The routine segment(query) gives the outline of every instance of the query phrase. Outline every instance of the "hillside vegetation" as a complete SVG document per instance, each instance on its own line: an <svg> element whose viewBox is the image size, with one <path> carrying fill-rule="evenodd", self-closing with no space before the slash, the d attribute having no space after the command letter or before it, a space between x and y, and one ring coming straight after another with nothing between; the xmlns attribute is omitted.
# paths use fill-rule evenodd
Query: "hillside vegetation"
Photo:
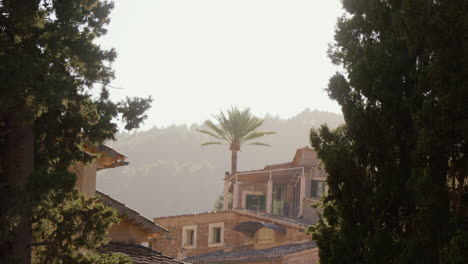
<svg viewBox="0 0 468 264"><path fill-rule="evenodd" d="M195 131L201 126L195 123L191 126L181 125L175 125L163 128L154 127L150 130L130 134L124 133L119 135L117 141L107 144L128 157L129 165L124 167L106 170L99 173L97 188L149 218L160 216L211 210L217 197L222 193L224 172L230 169L230 152L228 147L222 146L201 147L200 144L209 140L208 136ZM292 118L284 119L268 115L264 117L265 121L262 130L278 132L261 140L273 147L263 147L247 146L241 150L238 156L238 171L263 168L267 164L286 162L291 160L297 148L310 145L308 141L310 129L318 127L326 122L332 129L343 123L342 116L332 113L307 109Z"/></svg>

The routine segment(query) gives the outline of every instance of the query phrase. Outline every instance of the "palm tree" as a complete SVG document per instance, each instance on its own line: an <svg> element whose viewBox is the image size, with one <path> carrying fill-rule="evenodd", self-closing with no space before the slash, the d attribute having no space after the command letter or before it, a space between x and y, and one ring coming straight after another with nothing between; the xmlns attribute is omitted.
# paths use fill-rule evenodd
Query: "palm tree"
<svg viewBox="0 0 468 264"><path fill-rule="evenodd" d="M252 115L249 108L247 108L241 111L236 107L231 107L231 109L227 111L227 117L222 111L218 114L212 115L218 124L216 124L209 120L204 121L204 125L211 130L200 129L196 131L207 134L219 140L219 141L204 142L201 146L220 144L229 146L232 154L231 157L231 175L237 172L237 152L239 152L242 145L248 143L248 145L254 145L269 146L268 144L257 142L250 142L253 140L270 134L274 134L276 132L260 132L255 130L263 124L263 120Z"/></svg>

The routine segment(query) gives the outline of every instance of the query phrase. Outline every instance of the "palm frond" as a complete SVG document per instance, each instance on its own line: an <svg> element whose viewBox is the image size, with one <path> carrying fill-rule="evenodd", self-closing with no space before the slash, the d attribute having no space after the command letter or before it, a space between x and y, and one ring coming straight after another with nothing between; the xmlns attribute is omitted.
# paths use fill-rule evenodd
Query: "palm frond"
<svg viewBox="0 0 468 264"><path fill-rule="evenodd" d="M249 131L248 132L247 134L251 132L256 130L258 128L263 124L263 120L260 119L256 117L251 117L247 123L246 122L246 126L245 131Z"/></svg>
<svg viewBox="0 0 468 264"><path fill-rule="evenodd" d="M210 120L206 120L204 123L204 125L213 130L218 136L219 137L227 141L229 141L229 137L226 132L221 128L219 127L211 121Z"/></svg>
<svg viewBox="0 0 468 264"><path fill-rule="evenodd" d="M219 139L224 139L223 137L219 136L216 134L212 132L206 130L198 129L196 131L203 133L216 138Z"/></svg>
<svg viewBox="0 0 468 264"><path fill-rule="evenodd" d="M202 143L201 146L214 145L221 145L224 143L218 142L204 142L206 143Z"/></svg>
<svg viewBox="0 0 468 264"><path fill-rule="evenodd" d="M254 142L252 143L247 144L249 145L253 145L266 146L271 147L271 145L264 143L258 142Z"/></svg>
<svg viewBox="0 0 468 264"><path fill-rule="evenodd" d="M220 126L220 128L218 128L224 132L227 139L229 141L232 143L236 137L234 130L233 132L232 120L229 119L232 117L226 117L224 113L222 112L221 112L217 115L213 115L213 116L217 121Z"/></svg>
<svg viewBox="0 0 468 264"><path fill-rule="evenodd" d="M268 135L277 133L275 132L261 132L255 131L248 134L244 139L243 137L242 142L245 142L258 138Z"/></svg>
<svg viewBox="0 0 468 264"><path fill-rule="evenodd" d="M203 124L209 129L198 129L197 131L208 135L220 140L232 148L240 149L241 146L248 141L262 137L270 134L274 134L276 132L269 132L255 131L263 124L263 120L254 116L248 108L241 110L234 106L232 106L225 114L222 110L217 114L212 114L214 121L206 120ZM221 144L221 142L206 142L208 143L203 145ZM268 146L267 144L256 142L250 145L261 145Z"/></svg>

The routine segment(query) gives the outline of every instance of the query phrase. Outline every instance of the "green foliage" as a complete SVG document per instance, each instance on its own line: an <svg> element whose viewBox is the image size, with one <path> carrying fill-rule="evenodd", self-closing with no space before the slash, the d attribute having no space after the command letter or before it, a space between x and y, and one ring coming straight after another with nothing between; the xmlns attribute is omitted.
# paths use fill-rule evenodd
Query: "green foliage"
<svg viewBox="0 0 468 264"><path fill-rule="evenodd" d="M263 124L263 120L252 115L249 108L240 111L237 107L231 107L231 109L227 111L227 116L222 111L218 114L212 115L218 124L216 124L209 120L204 121L204 125L211 130L199 129L198 131L215 138L220 141L212 141L203 143L202 146L224 144L228 146L232 152L231 163L231 173L235 173L237 170L237 152L241 150L241 146L248 143L248 145L256 145L269 146L268 144L257 142L249 142L251 141L271 134L275 134L275 132L260 132L255 130Z"/></svg>
<svg viewBox="0 0 468 264"><path fill-rule="evenodd" d="M119 222L119 218L115 210L105 205L95 197L87 197L76 190L69 192L64 192L60 190L55 190L49 192L33 210L33 241L40 246L35 247L33 263L37 264L60 263L132 263L128 257L117 255L100 255L92 252L102 245L107 243L109 240L106 236L111 225Z"/></svg>
<svg viewBox="0 0 468 264"><path fill-rule="evenodd" d="M126 123L125 128L127 130L132 130L140 127L138 126L148 117L144 113L150 108L150 104L152 100L150 96L148 99L138 98L129 98L127 97L125 101L120 102L117 104L118 110L122 115L122 122Z"/></svg>
<svg viewBox="0 0 468 264"><path fill-rule="evenodd" d="M223 210L224 200L224 195L219 195L219 196L215 202L214 206L214 210L218 211ZM233 194L229 193L228 204L228 208L232 208L232 195Z"/></svg>
<svg viewBox="0 0 468 264"><path fill-rule="evenodd" d="M250 141L270 134L274 134L276 132L260 132L255 130L263 124L263 120L252 115L249 108L247 108L241 111L236 107L231 107L231 109L227 111L227 115L221 111L220 113L213 116L217 123L216 124L209 120L204 121L204 125L212 131L201 129L197 131L204 133L221 141L203 143L202 146L213 144L227 144L230 148L232 150L240 151L240 147L244 144ZM268 144L253 142L248 145L262 145L269 146Z"/></svg>
<svg viewBox="0 0 468 264"><path fill-rule="evenodd" d="M318 224L309 229L317 242L322 263L468 263L468 197L467 178L468 122L466 115L467 89L468 85L466 59L468 48L467 24L468 20L466 1L425 1L421 0L379 1L344 0L343 5L347 13L338 21L334 44L328 52L334 63L344 66L346 74L338 73L329 80L328 94L341 105L346 125L332 131L325 126L311 132L310 139L328 174L329 191L323 202L323 215Z"/></svg>
<svg viewBox="0 0 468 264"><path fill-rule="evenodd" d="M58 190L64 193L71 192L76 178L66 169L75 162L90 162L93 158L81 149L83 142L89 142L97 145L113 138L118 131L118 122L122 120L127 130L137 128L146 117L144 113L150 106L151 98L128 98L120 102L111 102L107 88L114 75L111 66L116 56L115 50L104 50L96 43L96 39L106 33L105 27L109 22L109 14L113 7L113 2L102 0L86 0L28 1L4 0L0 3L0 100L0 204L2 208L0 216L0 253L10 254L10 244L20 243L29 244L28 239L16 239L20 236L30 237L29 231L18 229L20 222L30 222L32 208L42 204L42 199L47 199L51 191ZM30 147L34 155L30 157L21 154L25 147ZM29 163L34 164L33 169L34 173L30 174L31 169L23 165ZM30 175L28 179L22 179L24 174ZM34 142L34 149L30 144L24 142ZM18 144L18 152L13 145ZM19 249L25 246L12 246ZM96 257L89 257L89 262ZM91 239L85 242L94 243ZM29 256L21 256L27 260ZM74 243L79 240L68 241Z"/></svg>

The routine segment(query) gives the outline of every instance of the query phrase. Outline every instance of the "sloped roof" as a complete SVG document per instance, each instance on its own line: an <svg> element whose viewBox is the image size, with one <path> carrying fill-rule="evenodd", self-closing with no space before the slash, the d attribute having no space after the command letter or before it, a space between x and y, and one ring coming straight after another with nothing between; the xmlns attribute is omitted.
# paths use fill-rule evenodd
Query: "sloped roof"
<svg viewBox="0 0 468 264"><path fill-rule="evenodd" d="M117 167L124 166L128 165L130 163L125 161L126 157L126 156L107 146L102 144L96 145L87 141L85 142L84 142L82 146L85 151L90 154L94 155L98 154L102 155L102 160L104 163L104 167L102 167L98 168L98 170Z"/></svg>
<svg viewBox="0 0 468 264"><path fill-rule="evenodd" d="M133 262L136 264L184 264L188 263L171 258L149 248L140 245L130 244L125 243L121 242L112 241L98 249L99 252L104 253L121 253L127 255L132 258Z"/></svg>
<svg viewBox="0 0 468 264"><path fill-rule="evenodd" d="M291 163L295 166L316 166L318 163L316 152L311 148L307 146L306 147L297 149L297 150L293 159ZM309 154L304 154L305 152ZM302 163L307 163L305 164L300 164Z"/></svg>
<svg viewBox="0 0 468 264"><path fill-rule="evenodd" d="M224 252L224 250L221 250L210 253L194 256L184 259L184 261L188 261L195 264L202 264L215 263L219 264L226 263L240 263L247 262L264 261L279 260L283 257L291 254L315 248L317 247L314 241L307 241L309 242L294 244L288 244L267 249L238 251Z"/></svg>
<svg viewBox="0 0 468 264"><path fill-rule="evenodd" d="M281 226L274 224L266 223L259 221L246 221L239 224L234 227L234 230L241 232L247 236L253 238L258 230L262 228L268 228L273 230L281 234L285 234L287 233L287 229Z"/></svg>
<svg viewBox="0 0 468 264"><path fill-rule="evenodd" d="M265 166L264 169L260 170L255 170L257 171L268 170L272 170L282 168L290 168L296 166L298 166L298 162L300 158L301 153L306 152L313 152L315 151L311 148L307 146L306 146L302 148L298 148L296 151L292 161L291 162L287 162L275 164L270 164ZM241 173L245 173L243 172L238 172Z"/></svg>
<svg viewBox="0 0 468 264"><path fill-rule="evenodd" d="M293 174L292 176L296 176L293 171L297 169L303 169L313 167L318 165L319 163L316 152L311 147L305 146L307 147L299 148L297 149L293 158L291 162L280 163L276 164L271 164L267 165L262 169L253 170L247 171L239 171L233 174L225 174L224 180L233 180L235 176L237 180L246 182L250 182L254 179L261 181L265 181L272 176L276 176L271 173L281 173L284 177L286 173ZM239 179L240 176L244 179Z"/></svg>
<svg viewBox="0 0 468 264"><path fill-rule="evenodd" d="M201 215L214 214L230 214L230 213L239 215L248 216L262 221L271 222L283 225L300 229L305 229L307 225L313 224L313 223L304 219L300 218L296 218L281 216L260 212L243 209L230 209L228 210L214 211L210 211L188 214L183 214L179 215L167 216L158 217L154 218L154 221L158 221L158 219L178 218L183 217L189 217Z"/></svg>
<svg viewBox="0 0 468 264"><path fill-rule="evenodd" d="M288 168L293 166L292 162L285 162L287 163L272 164L265 166L263 170L269 170L281 168Z"/></svg>
<svg viewBox="0 0 468 264"><path fill-rule="evenodd" d="M112 198L108 195L96 190L96 195L98 195L101 201L105 204L117 210L120 216L124 216L128 219L132 221L136 224L141 226L146 232L151 233L165 233L170 232L165 228L157 224L141 215L137 212L129 208L122 203Z"/></svg>
<svg viewBox="0 0 468 264"><path fill-rule="evenodd" d="M314 224L302 218L281 216L263 212L259 212L245 209L234 209L235 212L239 214L244 215L250 216L261 220L274 222L280 224L286 225L299 228L304 228L309 225Z"/></svg>

